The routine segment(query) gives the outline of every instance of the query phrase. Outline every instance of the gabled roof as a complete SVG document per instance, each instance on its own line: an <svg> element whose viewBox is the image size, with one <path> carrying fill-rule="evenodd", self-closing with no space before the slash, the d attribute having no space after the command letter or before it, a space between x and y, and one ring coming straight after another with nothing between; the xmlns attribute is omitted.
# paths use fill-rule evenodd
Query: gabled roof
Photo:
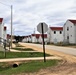
<svg viewBox="0 0 76 75"><path fill-rule="evenodd" d="M2 23L3 19L4 18L0 18L0 23Z"/></svg>
<svg viewBox="0 0 76 75"><path fill-rule="evenodd" d="M68 20L74 24L76 24L76 20Z"/></svg>
<svg viewBox="0 0 76 75"><path fill-rule="evenodd" d="M39 38L41 36L42 38L42 34L32 34L32 36L36 36L34 37ZM44 38L47 38L47 34L44 34Z"/></svg>
<svg viewBox="0 0 76 75"><path fill-rule="evenodd" d="M44 34L44 38L47 38L47 34ZM41 37L43 38L42 34Z"/></svg>
<svg viewBox="0 0 76 75"><path fill-rule="evenodd" d="M63 27L50 27L51 30L63 30Z"/></svg>
<svg viewBox="0 0 76 75"><path fill-rule="evenodd" d="M32 36L35 36L36 38L40 38L38 37L42 34L32 34Z"/></svg>

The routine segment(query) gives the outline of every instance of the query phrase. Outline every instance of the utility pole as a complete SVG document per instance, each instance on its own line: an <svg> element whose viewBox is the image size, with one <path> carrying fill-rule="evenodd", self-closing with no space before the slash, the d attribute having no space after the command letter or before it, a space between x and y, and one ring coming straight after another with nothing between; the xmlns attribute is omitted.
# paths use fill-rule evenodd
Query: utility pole
<svg viewBox="0 0 76 75"><path fill-rule="evenodd" d="M13 6L11 4L11 49L12 47L12 12Z"/></svg>
<svg viewBox="0 0 76 75"><path fill-rule="evenodd" d="M12 16L13 18L12 13L13 6L11 4L11 37L10 45L12 49L12 37L13 39L12 34L12 25L13 27L12 22ZM10 5L8 5L4 3L0 2L2 4L6 6L10 6Z"/></svg>

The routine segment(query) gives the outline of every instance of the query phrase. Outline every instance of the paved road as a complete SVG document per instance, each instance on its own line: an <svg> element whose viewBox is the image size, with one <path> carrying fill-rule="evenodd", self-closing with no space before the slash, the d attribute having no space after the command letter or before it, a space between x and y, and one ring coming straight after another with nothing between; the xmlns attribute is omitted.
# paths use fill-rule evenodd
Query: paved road
<svg viewBox="0 0 76 75"><path fill-rule="evenodd" d="M48 49L57 51L62 52L68 54L70 54L76 56L76 48L64 47L57 46L49 45L45 45L45 48ZM40 48L44 47L42 45L38 44L33 44L27 43L28 45L35 46Z"/></svg>
<svg viewBox="0 0 76 75"><path fill-rule="evenodd" d="M63 47L55 46L46 46L47 49L50 49L62 52L68 54L75 55L76 57L76 48Z"/></svg>

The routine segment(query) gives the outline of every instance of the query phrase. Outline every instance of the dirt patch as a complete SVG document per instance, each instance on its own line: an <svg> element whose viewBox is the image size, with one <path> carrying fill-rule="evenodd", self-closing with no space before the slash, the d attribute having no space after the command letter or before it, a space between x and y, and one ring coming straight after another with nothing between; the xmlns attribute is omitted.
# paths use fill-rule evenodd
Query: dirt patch
<svg viewBox="0 0 76 75"><path fill-rule="evenodd" d="M76 75L76 64L75 63L69 64L70 63L65 63L65 64L53 67L41 70L40 72L33 74L34 75ZM32 75L32 74L31 73L31 75Z"/></svg>
<svg viewBox="0 0 76 75"><path fill-rule="evenodd" d="M62 57L62 58L65 62L62 63L57 66L53 67L48 67L50 68L43 69L37 72L33 73L30 73L26 74L28 73L24 74L26 73L20 74L17 75L76 75L76 57L71 55L66 54L64 53L51 50L46 50L46 54L47 53L57 56ZM32 46L27 44L26 43L26 47L35 49L36 50L42 52L41 48L34 46ZM24 46L25 46L25 44L20 44Z"/></svg>
<svg viewBox="0 0 76 75"><path fill-rule="evenodd" d="M76 75L76 63L69 63L66 61L62 61L64 62L60 62L57 66L51 67L45 68L47 69L42 69L37 72L31 73L26 73L16 74L19 75Z"/></svg>

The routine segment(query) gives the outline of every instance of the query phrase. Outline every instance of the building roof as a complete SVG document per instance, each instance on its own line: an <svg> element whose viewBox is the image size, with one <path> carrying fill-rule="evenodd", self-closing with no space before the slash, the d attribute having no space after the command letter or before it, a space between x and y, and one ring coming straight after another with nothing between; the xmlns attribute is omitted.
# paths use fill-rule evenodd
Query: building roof
<svg viewBox="0 0 76 75"><path fill-rule="evenodd" d="M76 24L76 20L68 20L74 24Z"/></svg>
<svg viewBox="0 0 76 75"><path fill-rule="evenodd" d="M34 37L39 38L41 36L42 38L42 34L32 34L32 36L36 36ZM47 34L44 34L44 38L47 38Z"/></svg>
<svg viewBox="0 0 76 75"><path fill-rule="evenodd" d="M44 38L47 38L47 34L44 34ZM41 36L43 37L42 34Z"/></svg>
<svg viewBox="0 0 76 75"><path fill-rule="evenodd" d="M38 37L42 34L32 34L32 36L35 36L36 38L40 38Z"/></svg>
<svg viewBox="0 0 76 75"><path fill-rule="evenodd" d="M50 27L51 30L63 30L63 27Z"/></svg>
<svg viewBox="0 0 76 75"><path fill-rule="evenodd" d="M0 18L0 23L2 23L3 19L4 18Z"/></svg>

